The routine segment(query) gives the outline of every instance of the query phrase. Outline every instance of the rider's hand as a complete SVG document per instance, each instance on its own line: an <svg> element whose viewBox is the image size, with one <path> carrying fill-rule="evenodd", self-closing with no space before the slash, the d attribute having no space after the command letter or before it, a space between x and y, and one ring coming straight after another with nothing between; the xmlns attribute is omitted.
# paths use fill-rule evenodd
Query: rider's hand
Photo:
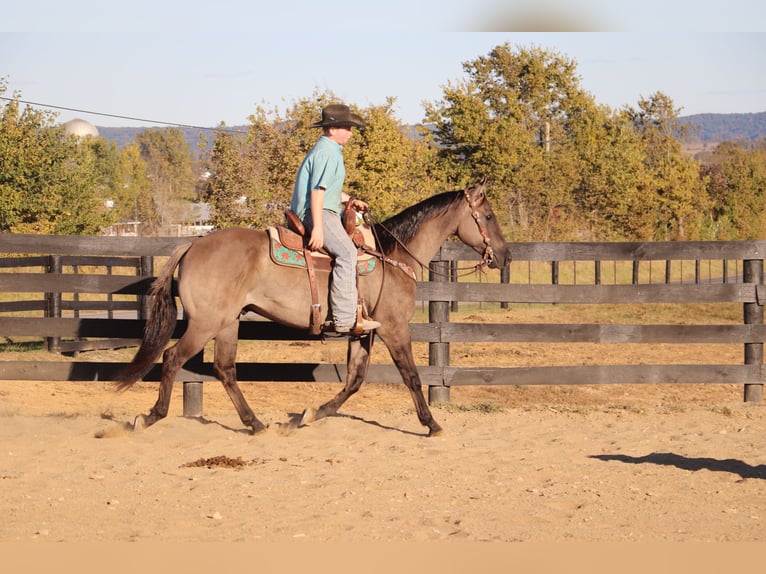
<svg viewBox="0 0 766 574"><path fill-rule="evenodd" d="M312 250L317 251L323 247L324 242L323 235L323 231L321 227L315 226L312 230L308 243L308 245Z"/></svg>
<svg viewBox="0 0 766 574"><path fill-rule="evenodd" d="M368 211L368 204L364 201L357 198L353 197L349 200L350 202L350 206L357 211L363 213Z"/></svg>

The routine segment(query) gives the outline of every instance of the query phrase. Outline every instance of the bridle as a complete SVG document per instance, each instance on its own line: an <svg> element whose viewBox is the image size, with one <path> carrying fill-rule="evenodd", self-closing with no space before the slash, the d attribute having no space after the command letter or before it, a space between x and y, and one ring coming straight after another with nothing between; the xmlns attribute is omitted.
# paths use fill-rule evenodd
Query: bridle
<svg viewBox="0 0 766 574"><path fill-rule="evenodd" d="M463 271L462 275L466 275L480 271L494 260L495 255L487 229L479 212L478 209L486 198L482 192L478 198L472 198L468 188L463 191L463 196L467 202L471 211L471 215L477 225L485 246L482 255L482 261L473 266L453 268L459 272ZM374 221L368 210L365 215L373 230L377 224L388 233L400 247L414 259L422 268L426 269L433 274L446 277L451 275L450 274L434 268L429 264L422 262L413 254L409 250L403 242L381 223ZM380 239L376 236L376 241L380 246Z"/></svg>
<svg viewBox="0 0 766 574"><path fill-rule="evenodd" d="M482 219L481 215L477 209L485 201L485 195L482 193L478 199L472 198L467 188L463 194L471 209L471 215L476 222L483 240L485 247L482 257L482 262L476 266L477 268L487 266L494 260L494 251L491 245L491 240Z"/></svg>

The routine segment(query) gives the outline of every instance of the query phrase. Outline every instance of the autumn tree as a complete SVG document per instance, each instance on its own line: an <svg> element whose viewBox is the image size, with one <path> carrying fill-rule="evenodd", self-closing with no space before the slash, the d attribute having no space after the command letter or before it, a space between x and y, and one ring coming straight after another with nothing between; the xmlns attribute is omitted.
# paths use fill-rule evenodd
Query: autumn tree
<svg viewBox="0 0 766 574"><path fill-rule="evenodd" d="M303 157L315 144L321 133L321 129L309 127L320 117L323 106L339 100L331 93L315 91L311 96L292 102L283 115L276 111L258 107L250 117L246 138L224 133L216 134L210 161L212 175L206 196L213 208L213 219L217 226L248 224L257 227L282 223L284 209L289 206L296 174ZM411 138L405 127L393 116L394 99L388 99L385 104L364 109L354 108L367 122L367 128L357 130L343 151L346 169L345 191L369 202L376 217L383 218L425 196L434 192L437 180L434 157L421 138Z"/></svg>
<svg viewBox="0 0 766 574"><path fill-rule="evenodd" d="M374 216L381 220L400 212L405 208L439 191L444 191L445 182L438 170L435 155L422 138L410 132L393 113L395 98L388 98L383 105L371 106L361 111L367 125L353 137L344 151L354 168L349 177L350 187L369 203Z"/></svg>

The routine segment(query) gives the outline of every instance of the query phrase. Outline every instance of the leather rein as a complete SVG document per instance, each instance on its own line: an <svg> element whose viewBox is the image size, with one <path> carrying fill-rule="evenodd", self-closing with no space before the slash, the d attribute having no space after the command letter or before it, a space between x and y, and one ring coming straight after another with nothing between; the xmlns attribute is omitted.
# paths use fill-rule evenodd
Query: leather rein
<svg viewBox="0 0 766 574"><path fill-rule="evenodd" d="M482 261L478 264L466 267L458 267L454 269L459 272L464 271L463 276L480 271L494 259L494 251L491 245L491 240L478 209L485 199L483 193L478 200L471 197L467 188L463 193L466 201L471 209L471 214L477 225L485 246L482 256ZM419 260L407 247L402 241L380 222L375 222L368 212L364 215L371 221L369 221L374 233L375 225L378 225L387 232L402 249L408 254L423 268L436 275L447 277L451 274L434 268L430 265ZM379 237L375 234L376 242L380 245Z"/></svg>

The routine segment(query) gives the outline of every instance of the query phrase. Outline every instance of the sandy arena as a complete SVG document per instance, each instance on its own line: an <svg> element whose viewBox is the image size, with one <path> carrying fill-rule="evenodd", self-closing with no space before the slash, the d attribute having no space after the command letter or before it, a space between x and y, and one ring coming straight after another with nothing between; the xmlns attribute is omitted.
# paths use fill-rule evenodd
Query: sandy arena
<svg viewBox="0 0 766 574"><path fill-rule="evenodd" d="M420 541L457 539L471 541L763 541L766 506L763 489L766 478L766 408L742 402L742 387L724 385L668 386L482 388L453 388L451 405L433 408L446 433L429 439L417 420L408 394L402 385L367 385L342 408L342 415L291 430L287 425L292 416L331 397L337 388L330 384L246 383L241 386L257 414L271 427L257 436L247 435L219 383L205 384L205 413L203 419L183 419L180 385L175 390L169 418L137 434L125 429L138 412L147 412L156 398L156 385L142 383L123 394L114 394L107 383L2 382L0 392L0 541L296 541Z"/></svg>

